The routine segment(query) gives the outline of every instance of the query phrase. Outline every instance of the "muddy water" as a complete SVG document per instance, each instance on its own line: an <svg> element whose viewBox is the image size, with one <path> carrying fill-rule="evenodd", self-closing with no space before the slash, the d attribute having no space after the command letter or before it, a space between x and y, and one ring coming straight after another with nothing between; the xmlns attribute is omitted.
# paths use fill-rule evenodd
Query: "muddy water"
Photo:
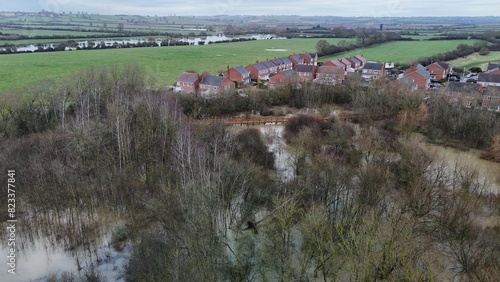
<svg viewBox="0 0 500 282"><path fill-rule="evenodd" d="M492 162L480 159L480 153L482 152L476 150L462 151L448 147L429 144L425 144L425 148L430 152L435 154L438 159L443 161L451 166L458 164L472 169L477 170L480 180L485 182L489 191L485 191L495 194L500 194L500 163Z"/></svg>

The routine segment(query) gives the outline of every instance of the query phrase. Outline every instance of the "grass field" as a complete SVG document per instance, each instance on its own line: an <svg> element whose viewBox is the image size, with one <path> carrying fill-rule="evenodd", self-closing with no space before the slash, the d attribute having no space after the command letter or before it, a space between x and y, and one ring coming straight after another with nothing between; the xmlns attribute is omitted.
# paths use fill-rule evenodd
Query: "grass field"
<svg viewBox="0 0 500 282"><path fill-rule="evenodd" d="M465 58L461 58L450 61L448 62L456 69L460 69L464 68L468 69L472 67L480 67L484 72L487 68L488 63L500 63L500 52L492 52L488 55L484 56L482 56L477 53L470 55Z"/></svg>
<svg viewBox="0 0 500 282"><path fill-rule="evenodd" d="M144 68L157 79L157 86L172 85L177 77L185 70L206 71L213 73L225 70L227 66L247 65L259 60L271 59L301 52L314 52L318 39L277 39L273 40L261 40L245 42L216 44L201 46L158 47L140 48L72 51L60 52L0 55L0 93L44 80L51 79L59 80L76 71L93 67L103 67L113 65L123 65L129 63L136 63ZM327 39L332 45L344 39ZM269 51L265 49L283 49L287 51Z"/></svg>
<svg viewBox="0 0 500 282"><path fill-rule="evenodd" d="M478 40L444 40L442 41L402 41L392 42L371 47L358 49L348 52L339 54L332 56L321 58L320 61L325 61L344 57L348 57L360 54L370 61L389 62L410 63L421 57L431 56L435 54L453 50L460 44L465 44L472 45Z"/></svg>

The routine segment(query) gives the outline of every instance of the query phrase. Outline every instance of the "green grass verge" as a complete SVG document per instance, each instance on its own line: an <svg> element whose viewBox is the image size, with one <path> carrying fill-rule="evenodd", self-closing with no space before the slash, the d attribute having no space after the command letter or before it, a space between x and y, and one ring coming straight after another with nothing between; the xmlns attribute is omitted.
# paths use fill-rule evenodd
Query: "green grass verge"
<svg viewBox="0 0 500 282"><path fill-rule="evenodd" d="M487 68L488 63L500 63L500 52L492 52L488 55L482 56L477 53L470 55L465 58L459 58L448 62L456 69L462 69L464 68L468 69L472 67L480 67L484 72Z"/></svg>
<svg viewBox="0 0 500 282"><path fill-rule="evenodd" d="M353 56L359 54L363 55L367 60L372 61L387 62L410 63L421 57L431 56L435 54L453 50L460 44L465 44L472 45L479 40L443 40L441 41L400 41L387 43L366 48L361 48L348 52L321 58L320 61L325 61L340 58Z"/></svg>

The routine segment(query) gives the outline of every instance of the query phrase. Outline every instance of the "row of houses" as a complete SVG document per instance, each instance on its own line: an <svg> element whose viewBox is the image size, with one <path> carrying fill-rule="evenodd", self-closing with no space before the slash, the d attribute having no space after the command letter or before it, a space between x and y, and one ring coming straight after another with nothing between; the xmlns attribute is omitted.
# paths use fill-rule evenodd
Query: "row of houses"
<svg viewBox="0 0 500 282"><path fill-rule="evenodd" d="M486 86L478 83L469 83L453 82L449 82L446 88L446 94L452 102L460 102L465 106L471 108L479 108L494 111L500 112L500 86L494 86L490 85Z"/></svg>
<svg viewBox="0 0 500 282"><path fill-rule="evenodd" d="M452 81L448 82L442 94L446 95L451 102L460 103L469 108L483 109L493 111L500 112L500 64L489 64L486 72L478 74L477 83L456 82ZM430 72L432 79L438 80L447 77L448 74L452 73L452 67L447 64L442 62L438 62L426 67ZM431 65L439 65L439 68Z"/></svg>
<svg viewBox="0 0 500 282"><path fill-rule="evenodd" d="M219 76L215 76L205 73L201 74L186 72L180 75L175 82L174 90L178 92L193 93L198 92L203 95L207 95L219 93L236 88L236 86L242 86L248 84L252 81L269 81L270 77L280 73L292 70L296 67L300 70L300 66L307 66L312 69L318 64L318 58L317 54L307 53L302 54L294 54L287 57L278 58L261 62L256 62L245 67L240 66L229 68L229 65L226 71Z"/></svg>
<svg viewBox="0 0 500 282"><path fill-rule="evenodd" d="M185 72L177 78L174 90L178 92L193 93L198 92L202 94L202 96L208 96L215 93L220 93L234 89L235 89L235 83L229 79L222 76L215 76L205 73L200 74L196 73L189 72Z"/></svg>
<svg viewBox="0 0 500 282"><path fill-rule="evenodd" d="M412 90L428 90L431 84L431 80L441 80L446 78L453 73L453 67L445 62L439 61L440 62L435 62L425 67L420 64L414 65L403 71L403 73L398 76L398 80L399 79Z"/></svg>

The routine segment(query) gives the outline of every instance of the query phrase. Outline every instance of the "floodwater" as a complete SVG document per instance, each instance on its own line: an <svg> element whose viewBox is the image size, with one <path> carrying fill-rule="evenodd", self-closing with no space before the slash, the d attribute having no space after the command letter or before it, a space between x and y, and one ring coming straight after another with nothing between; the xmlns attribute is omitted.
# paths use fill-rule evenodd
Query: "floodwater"
<svg viewBox="0 0 500 282"><path fill-rule="evenodd" d="M463 151L448 147L440 146L439 145L425 144L425 148L430 152L435 154L438 159L443 161L452 167L456 164L466 168L477 170L481 182L485 182L489 191L484 191L499 195L500 193L500 163L498 163L480 159L481 152L477 150L473 150Z"/></svg>
<svg viewBox="0 0 500 282"><path fill-rule="evenodd" d="M112 230L120 224L117 218L111 221L95 214L86 217L87 213L75 210L71 212L48 212L41 215L31 216L29 215L18 219L16 225L16 254L15 276L8 272L7 258L8 252L7 243L3 238L8 237L3 227L1 252L4 269L0 270L0 281L18 282L31 281L47 281L49 277L60 277L64 273L69 273L77 278L82 278L93 271L106 281L125 281L124 276L125 267L128 262L132 247L130 242L124 243L119 250L115 249L111 243ZM84 215L76 214L78 212Z"/></svg>
<svg viewBox="0 0 500 282"><path fill-rule="evenodd" d="M277 38L276 35L268 34L257 34L244 36L230 37L221 34L216 36L211 36L192 38L171 39L161 38L154 38L154 42L157 46L161 46L161 43L166 40L171 44L175 41L186 42L195 45L204 44L202 45L207 45L211 42L218 42L241 38L248 39L264 40L267 39L283 39L281 38ZM136 39L119 39L97 40L91 40L77 41L76 43L79 48L83 48L94 47L101 45L109 47L116 45L121 46L132 45L140 43L150 42L150 39L143 39L140 38ZM33 44L22 46L17 46L17 52L33 52L37 50L39 45L45 48L55 48L58 43L50 43L49 42L42 44ZM66 47L65 50L77 50L77 47ZM0 48L0 51L5 51L5 48Z"/></svg>

